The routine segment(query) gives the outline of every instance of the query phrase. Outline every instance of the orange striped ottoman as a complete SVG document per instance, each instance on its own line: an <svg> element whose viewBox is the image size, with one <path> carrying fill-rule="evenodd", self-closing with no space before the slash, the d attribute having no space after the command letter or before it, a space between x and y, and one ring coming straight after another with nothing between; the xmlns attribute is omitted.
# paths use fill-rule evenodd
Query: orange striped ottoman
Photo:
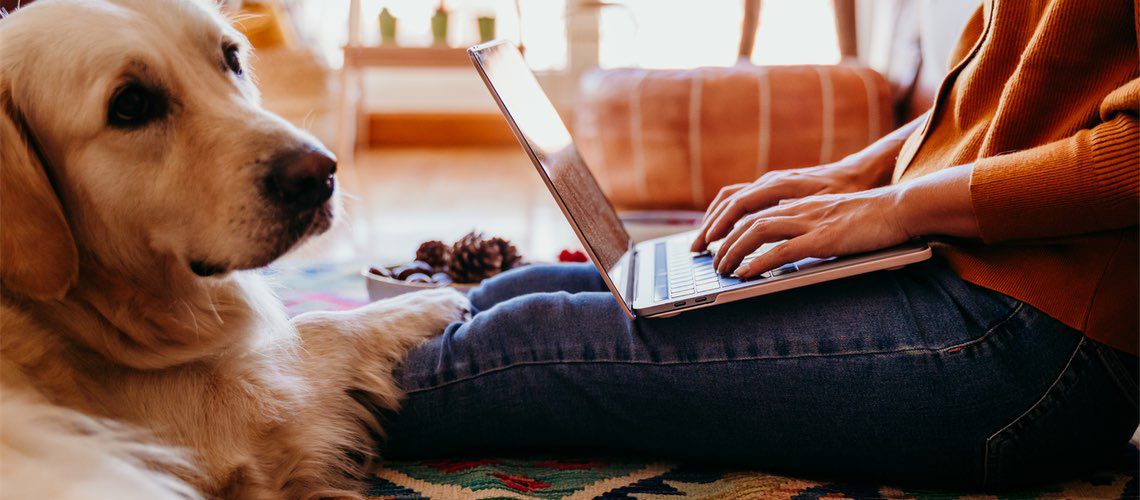
<svg viewBox="0 0 1140 500"><path fill-rule="evenodd" d="M770 170L814 165L838 160L870 143L893 128L890 91L887 81L873 70L857 66L741 66L679 70L622 69L598 71L584 77L574 125L576 142L603 188L620 209L703 209L723 185L749 181Z"/></svg>

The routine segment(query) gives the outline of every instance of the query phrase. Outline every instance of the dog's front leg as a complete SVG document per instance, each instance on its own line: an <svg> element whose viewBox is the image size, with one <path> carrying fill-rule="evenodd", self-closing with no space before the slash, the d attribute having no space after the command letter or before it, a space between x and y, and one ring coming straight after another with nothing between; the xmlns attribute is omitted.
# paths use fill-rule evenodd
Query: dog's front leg
<svg viewBox="0 0 1140 500"><path fill-rule="evenodd" d="M373 408L397 409L403 394L392 374L393 369L405 356L410 349L428 338L439 334L451 322L462 320L471 308L466 297L452 289L437 289L402 296L370 304L351 311L307 313L292 320L300 338L289 355L299 366L300 384L303 388L291 420L299 425L289 427L291 446L298 453L279 477L283 497L308 497L317 492L326 492L340 480L366 472L375 453L373 437L383 434ZM363 464L348 460L350 455L365 460Z"/></svg>
<svg viewBox="0 0 1140 500"><path fill-rule="evenodd" d="M430 337L437 335L450 323L464 319L470 311L470 303L466 297L453 289L439 288L405 295L369 304L351 311L310 313L298 316L293 321L302 338L304 364L308 366L309 375L332 382L336 386L329 389L361 389L373 396L377 403L389 408L396 408L401 395L391 376L392 369L403 359L408 350Z"/></svg>

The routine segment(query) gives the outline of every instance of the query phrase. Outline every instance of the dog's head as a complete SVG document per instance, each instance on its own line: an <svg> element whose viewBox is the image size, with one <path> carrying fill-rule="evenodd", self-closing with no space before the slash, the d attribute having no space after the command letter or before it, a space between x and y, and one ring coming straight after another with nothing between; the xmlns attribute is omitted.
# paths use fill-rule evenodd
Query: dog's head
<svg viewBox="0 0 1140 500"><path fill-rule="evenodd" d="M308 236L328 229L333 214L335 158L318 141L260 107L258 94L247 68L247 43L213 7L188 0L41 0L0 20L0 197L2 277L5 287L31 297L60 297L77 277L79 260L90 258L111 269L131 270L159 257L201 276L266 265Z"/></svg>

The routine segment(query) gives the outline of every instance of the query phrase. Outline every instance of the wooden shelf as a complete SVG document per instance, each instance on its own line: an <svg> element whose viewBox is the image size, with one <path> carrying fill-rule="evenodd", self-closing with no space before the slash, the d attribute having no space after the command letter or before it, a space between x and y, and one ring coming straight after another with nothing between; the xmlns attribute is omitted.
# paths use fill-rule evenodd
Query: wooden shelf
<svg viewBox="0 0 1140 500"><path fill-rule="evenodd" d="M345 65L359 67L470 67L471 63L467 55L466 49L447 47L396 47L374 46L346 46L345 51Z"/></svg>

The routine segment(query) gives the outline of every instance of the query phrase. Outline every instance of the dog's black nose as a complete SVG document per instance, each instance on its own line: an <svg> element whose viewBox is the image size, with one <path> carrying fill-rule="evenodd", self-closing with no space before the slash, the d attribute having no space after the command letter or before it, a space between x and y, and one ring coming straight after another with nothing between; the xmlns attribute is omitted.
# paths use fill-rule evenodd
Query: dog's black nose
<svg viewBox="0 0 1140 500"><path fill-rule="evenodd" d="M336 160L332 153L320 147L308 146L300 149L282 153L271 161L271 171L266 178L266 194L280 204L287 207L297 209L307 209L319 206L332 196L335 186L333 175L336 171Z"/></svg>

